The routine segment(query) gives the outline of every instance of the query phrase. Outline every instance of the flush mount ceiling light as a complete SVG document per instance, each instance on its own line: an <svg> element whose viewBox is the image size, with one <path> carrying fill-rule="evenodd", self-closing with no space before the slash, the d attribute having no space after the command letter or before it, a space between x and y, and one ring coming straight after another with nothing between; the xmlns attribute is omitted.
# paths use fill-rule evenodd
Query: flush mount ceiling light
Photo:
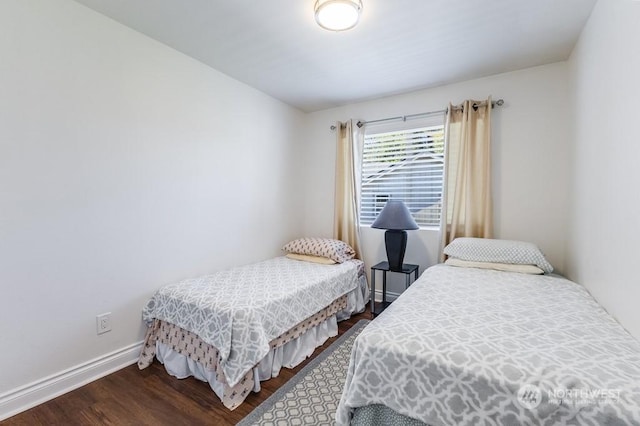
<svg viewBox="0 0 640 426"><path fill-rule="evenodd" d="M316 21L322 28L333 31L343 31L353 28L358 22L362 8L362 0L317 0L314 7L315 17Z"/></svg>

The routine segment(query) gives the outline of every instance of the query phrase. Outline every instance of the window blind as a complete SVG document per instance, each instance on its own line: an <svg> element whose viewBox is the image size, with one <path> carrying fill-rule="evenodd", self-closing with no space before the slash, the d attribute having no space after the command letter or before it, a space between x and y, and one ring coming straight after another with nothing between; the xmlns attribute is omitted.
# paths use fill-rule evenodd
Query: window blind
<svg viewBox="0 0 640 426"><path fill-rule="evenodd" d="M365 134L362 164L360 219L361 225L371 225L388 199L399 199L404 201L419 226L424 227L440 226L441 205L443 186L444 160L444 124L410 129Z"/></svg>

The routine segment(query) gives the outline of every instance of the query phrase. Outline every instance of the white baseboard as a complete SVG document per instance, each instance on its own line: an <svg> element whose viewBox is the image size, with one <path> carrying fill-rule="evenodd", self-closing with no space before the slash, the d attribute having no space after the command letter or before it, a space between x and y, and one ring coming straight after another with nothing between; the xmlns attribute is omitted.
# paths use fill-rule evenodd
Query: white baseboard
<svg viewBox="0 0 640 426"><path fill-rule="evenodd" d="M386 293L386 297L387 301L393 301L399 297L401 293L397 293L388 291ZM382 300L382 291L380 290L381 291L376 290L375 293L375 298L376 302L381 302Z"/></svg>
<svg viewBox="0 0 640 426"><path fill-rule="evenodd" d="M12 390L0 395L0 421L10 417L68 392L137 362L143 343L141 341L76 366Z"/></svg>

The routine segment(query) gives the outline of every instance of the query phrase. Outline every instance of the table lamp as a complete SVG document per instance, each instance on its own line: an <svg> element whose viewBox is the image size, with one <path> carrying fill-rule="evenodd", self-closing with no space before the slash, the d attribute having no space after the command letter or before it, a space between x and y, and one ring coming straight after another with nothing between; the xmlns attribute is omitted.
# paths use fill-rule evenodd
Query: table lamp
<svg viewBox="0 0 640 426"><path fill-rule="evenodd" d="M401 271L407 243L407 235L406 230L415 230L419 228L404 202L400 200L388 200L379 215L371 226L378 229L386 229L385 236L385 246L390 270Z"/></svg>

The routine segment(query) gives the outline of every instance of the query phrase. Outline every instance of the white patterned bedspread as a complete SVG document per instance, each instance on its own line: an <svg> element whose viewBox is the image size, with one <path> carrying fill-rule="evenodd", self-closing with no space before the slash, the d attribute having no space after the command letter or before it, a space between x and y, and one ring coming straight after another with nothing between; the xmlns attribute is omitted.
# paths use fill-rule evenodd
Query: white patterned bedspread
<svg viewBox="0 0 640 426"><path fill-rule="evenodd" d="M562 278L437 265L429 269L359 335L354 345L344 391L337 413L337 424L348 424L353 408L373 404L383 404L399 413L432 425L516 425L525 424L625 425L640 424L640 344L599 305L582 286Z"/></svg>
<svg viewBox="0 0 640 426"><path fill-rule="evenodd" d="M334 265L324 265L278 257L272 259L165 286L159 289L143 309L143 320L148 322L158 319L166 321L197 334L201 339L217 348L222 359L222 368L228 384L232 387L270 351L269 342L328 305L357 286L357 272L363 263L357 259Z"/></svg>

